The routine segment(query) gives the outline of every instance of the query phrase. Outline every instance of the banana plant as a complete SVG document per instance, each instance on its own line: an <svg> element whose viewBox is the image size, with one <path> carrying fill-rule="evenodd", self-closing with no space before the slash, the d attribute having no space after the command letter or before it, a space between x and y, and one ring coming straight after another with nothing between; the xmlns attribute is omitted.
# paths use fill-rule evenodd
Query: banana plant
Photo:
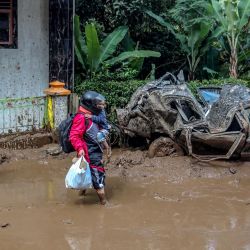
<svg viewBox="0 0 250 250"><path fill-rule="evenodd" d="M186 54L189 68L189 80L193 80L195 77L195 73L199 64L201 58L209 48L208 43L204 47L204 42L208 37L211 27L211 22L206 21L199 17L199 22L194 22L191 24L186 26L184 31L181 31L179 26L173 25L164 20L161 16L155 14L151 11L146 11L147 14L156 20L160 24L168 29L175 37L180 43L182 51Z"/></svg>
<svg viewBox="0 0 250 250"><path fill-rule="evenodd" d="M239 47L240 47L238 54L238 70L239 74L241 74L245 75L250 78L250 32L248 32L248 33L244 35L247 37L243 37L244 44L243 47L240 43Z"/></svg>
<svg viewBox="0 0 250 250"><path fill-rule="evenodd" d="M230 48L230 64L229 71L230 77L238 78L238 59L239 40L243 33L243 32L247 32L247 28L249 31L250 13L250 0L211 0L212 5L214 10L214 16L216 20L220 26L220 30L221 34L225 35L228 41Z"/></svg>
<svg viewBox="0 0 250 250"><path fill-rule="evenodd" d="M94 23L86 24L85 29L85 34L83 35L80 28L80 23L79 16L75 16L74 19L75 50L77 58L86 74L91 78L98 72L102 69L103 65L112 65L123 62L130 59L152 57L160 57L161 54L159 52L148 50L140 50L126 51L121 53L117 56L114 56L115 53L119 44L124 38L128 31L128 27L124 26L121 26L117 28L111 33L100 43L95 25Z"/></svg>

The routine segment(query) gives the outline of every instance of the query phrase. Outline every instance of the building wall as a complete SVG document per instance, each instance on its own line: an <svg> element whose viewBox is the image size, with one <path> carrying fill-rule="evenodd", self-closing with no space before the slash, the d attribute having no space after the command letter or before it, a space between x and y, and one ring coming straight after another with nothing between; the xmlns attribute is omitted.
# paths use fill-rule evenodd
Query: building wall
<svg viewBox="0 0 250 250"><path fill-rule="evenodd" d="M42 128L43 119L44 115L45 101L43 90L48 87L49 77L49 0L18 0L18 9L17 13L18 17L18 49L0 49L0 134L10 133L30 130Z"/></svg>
<svg viewBox="0 0 250 250"><path fill-rule="evenodd" d="M18 9L17 13L18 17L18 49L0 49L0 99L13 98L39 97L44 95L43 90L48 86L49 78L49 0L18 0Z"/></svg>

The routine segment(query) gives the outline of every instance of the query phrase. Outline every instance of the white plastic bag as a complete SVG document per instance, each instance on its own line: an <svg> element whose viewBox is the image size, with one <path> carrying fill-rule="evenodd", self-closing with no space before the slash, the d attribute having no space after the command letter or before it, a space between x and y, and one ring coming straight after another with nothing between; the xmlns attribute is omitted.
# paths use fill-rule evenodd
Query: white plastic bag
<svg viewBox="0 0 250 250"><path fill-rule="evenodd" d="M82 156L72 165L67 174L65 178L65 184L66 188L75 189L87 189L92 187L92 181L90 169L89 165L86 161L84 157Z"/></svg>

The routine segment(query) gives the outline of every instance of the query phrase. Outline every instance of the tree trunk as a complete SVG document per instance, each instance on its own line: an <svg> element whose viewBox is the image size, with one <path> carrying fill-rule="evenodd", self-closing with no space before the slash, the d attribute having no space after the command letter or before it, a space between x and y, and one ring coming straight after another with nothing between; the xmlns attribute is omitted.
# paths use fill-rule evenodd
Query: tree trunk
<svg viewBox="0 0 250 250"><path fill-rule="evenodd" d="M188 81L193 81L195 78L195 73L191 70L190 69L188 76Z"/></svg>
<svg viewBox="0 0 250 250"><path fill-rule="evenodd" d="M231 50L230 63L230 67L229 69L230 73L230 77L235 78L239 77L238 76L237 71L238 59L237 52L236 48L232 48Z"/></svg>

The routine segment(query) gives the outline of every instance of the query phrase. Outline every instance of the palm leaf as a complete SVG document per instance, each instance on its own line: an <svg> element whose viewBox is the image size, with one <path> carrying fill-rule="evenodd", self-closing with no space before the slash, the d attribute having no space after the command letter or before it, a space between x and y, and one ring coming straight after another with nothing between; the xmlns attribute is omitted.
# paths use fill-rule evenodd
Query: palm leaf
<svg viewBox="0 0 250 250"><path fill-rule="evenodd" d="M82 33L81 34L80 25L79 16L76 15L74 18L74 35L75 49L76 55L84 70L86 70L86 64L87 60L86 51L86 47L84 48Z"/></svg>
<svg viewBox="0 0 250 250"><path fill-rule="evenodd" d="M132 62L129 62L130 69L131 68L137 70L137 72L140 72L142 69L144 62L145 59L143 58L135 58L130 61Z"/></svg>
<svg viewBox="0 0 250 250"><path fill-rule="evenodd" d="M138 58L155 57L160 57L161 55L161 53L153 51L147 50L134 50L136 51L131 51L123 52L119 55L116 57L106 61L107 64L113 65L117 63L121 62L130 58Z"/></svg>
<svg viewBox="0 0 250 250"><path fill-rule="evenodd" d="M175 34L175 32L171 25L172 24L170 24L164 20L161 16L155 14L151 11L147 10L146 13L147 14L153 18L158 21L158 23L165 27L171 32L174 34Z"/></svg>
<svg viewBox="0 0 250 250"><path fill-rule="evenodd" d="M221 26L218 27L214 30L213 31L210 37L210 39L212 39L220 37L223 33L223 27L219 27Z"/></svg>
<svg viewBox="0 0 250 250"><path fill-rule="evenodd" d="M239 23L239 27L240 31L249 21L250 15L250 0L240 0L239 5L238 4L240 19Z"/></svg>
<svg viewBox="0 0 250 250"><path fill-rule="evenodd" d="M111 56L116 51L117 47L117 46L123 39L128 31L128 27L124 26L120 26L107 36L102 43L101 48L101 53L98 61L98 65L104 61Z"/></svg>
<svg viewBox="0 0 250 250"><path fill-rule="evenodd" d="M202 41L206 38L208 34L210 29L209 25L203 24L205 23L201 23L199 24L193 25L190 34L188 44L192 49L199 46Z"/></svg>
<svg viewBox="0 0 250 250"><path fill-rule="evenodd" d="M238 61L239 63L244 61L250 59L250 49L246 50L244 50L240 53L238 57Z"/></svg>
<svg viewBox="0 0 250 250"><path fill-rule="evenodd" d="M228 29L228 31L234 31L235 33L237 26L236 28L238 20L239 22L239 17L237 3L236 1L229 0L225 0L224 3L224 9L226 17Z"/></svg>
<svg viewBox="0 0 250 250"><path fill-rule="evenodd" d="M122 47L124 51L133 51L135 49L136 45L136 44L131 37L129 33L129 31L125 36L122 42Z"/></svg>
<svg viewBox="0 0 250 250"><path fill-rule="evenodd" d="M221 5L220 4L218 0L212 0L211 3L212 1L212 5L215 15L222 25L225 31L227 30L227 26L226 21L222 13Z"/></svg>
<svg viewBox="0 0 250 250"><path fill-rule="evenodd" d="M98 63L101 52L101 48L100 46L98 37L96 29L94 24L92 22L91 24L87 24L85 27L85 32L86 40L88 55L88 62L90 69L91 72L95 72L96 71L98 67Z"/></svg>
<svg viewBox="0 0 250 250"><path fill-rule="evenodd" d="M213 75L217 75L220 74L216 71L212 69L207 67L203 67L203 70L207 72L209 74Z"/></svg>

